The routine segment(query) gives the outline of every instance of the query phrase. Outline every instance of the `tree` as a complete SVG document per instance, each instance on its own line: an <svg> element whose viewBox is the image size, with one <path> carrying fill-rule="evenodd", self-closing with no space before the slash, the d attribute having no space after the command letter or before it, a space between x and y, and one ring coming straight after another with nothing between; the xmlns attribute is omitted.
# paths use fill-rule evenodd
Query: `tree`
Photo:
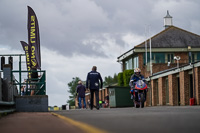
<svg viewBox="0 0 200 133"><path fill-rule="evenodd" d="M81 79L78 77L74 77L76 78L72 78L72 81L68 83L69 91L68 92L72 95L69 96L69 100L66 102L69 103L70 106L75 106L75 102L76 92L76 88L78 84L78 81Z"/></svg>
<svg viewBox="0 0 200 133"><path fill-rule="evenodd" d="M111 76L105 77L104 84L104 86L106 86L114 84L118 82L118 79L117 74L114 74L113 79Z"/></svg>
<svg viewBox="0 0 200 133"><path fill-rule="evenodd" d="M118 83L118 76L115 72L113 79L113 82L116 83Z"/></svg>

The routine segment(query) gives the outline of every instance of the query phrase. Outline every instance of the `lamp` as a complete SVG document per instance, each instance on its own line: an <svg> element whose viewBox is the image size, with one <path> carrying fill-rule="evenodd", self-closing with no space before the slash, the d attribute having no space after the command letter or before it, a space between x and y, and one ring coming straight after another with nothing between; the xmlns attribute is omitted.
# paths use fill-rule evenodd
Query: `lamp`
<svg viewBox="0 0 200 133"><path fill-rule="evenodd" d="M180 56L174 56L174 59L177 60L177 69L179 66L179 60L181 59Z"/></svg>

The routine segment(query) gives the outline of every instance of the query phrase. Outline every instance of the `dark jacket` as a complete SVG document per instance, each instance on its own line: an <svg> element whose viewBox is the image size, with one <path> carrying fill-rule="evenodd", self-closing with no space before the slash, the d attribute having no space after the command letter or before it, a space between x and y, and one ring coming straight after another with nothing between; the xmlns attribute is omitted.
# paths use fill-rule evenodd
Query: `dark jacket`
<svg viewBox="0 0 200 133"><path fill-rule="evenodd" d="M103 83L102 78L99 72L95 71L92 71L88 73L86 81L86 88L93 89L99 89L99 87L102 88L103 87ZM99 83L99 79L100 81L100 86Z"/></svg>
<svg viewBox="0 0 200 133"><path fill-rule="evenodd" d="M78 97L84 98L85 97L85 93L86 89L84 85L80 84L77 86L77 88L76 92L78 93Z"/></svg>

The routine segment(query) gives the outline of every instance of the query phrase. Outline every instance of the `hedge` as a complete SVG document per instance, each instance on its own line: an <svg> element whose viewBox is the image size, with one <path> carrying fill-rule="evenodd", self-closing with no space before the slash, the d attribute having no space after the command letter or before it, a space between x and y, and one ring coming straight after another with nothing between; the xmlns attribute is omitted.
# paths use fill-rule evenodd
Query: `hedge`
<svg viewBox="0 0 200 133"><path fill-rule="evenodd" d="M134 71L132 70L125 70L124 72L118 73L118 85L121 86L129 86L130 78L134 73Z"/></svg>
<svg viewBox="0 0 200 133"><path fill-rule="evenodd" d="M118 85L120 86L124 86L123 76L123 72L119 72L121 73L118 73Z"/></svg>
<svg viewBox="0 0 200 133"><path fill-rule="evenodd" d="M129 86L130 79L132 75L133 73L134 75L134 71L132 70L125 70L123 73L124 86Z"/></svg>

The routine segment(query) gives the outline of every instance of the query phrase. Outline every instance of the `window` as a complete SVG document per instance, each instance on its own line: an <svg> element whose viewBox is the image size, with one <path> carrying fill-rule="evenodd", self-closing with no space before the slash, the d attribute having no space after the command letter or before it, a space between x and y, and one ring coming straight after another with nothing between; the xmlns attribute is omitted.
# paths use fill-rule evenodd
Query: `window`
<svg viewBox="0 0 200 133"><path fill-rule="evenodd" d="M139 63L138 56L137 56L133 58L134 69L139 67Z"/></svg>
<svg viewBox="0 0 200 133"><path fill-rule="evenodd" d="M139 67L139 60L138 56L134 56L133 58L129 58L129 59L125 61L125 70L127 70L134 69Z"/></svg>
<svg viewBox="0 0 200 133"><path fill-rule="evenodd" d="M132 58L131 58L126 61L125 62L126 70L132 69Z"/></svg>
<svg viewBox="0 0 200 133"><path fill-rule="evenodd" d="M152 53L152 63L165 63L165 53ZM145 66L146 64L146 56L144 52L143 57L143 62ZM151 62L150 61L150 53L148 53L147 56L147 63Z"/></svg>
<svg viewBox="0 0 200 133"><path fill-rule="evenodd" d="M196 62L194 61L197 60L197 55L198 54L194 53L192 55L192 62Z"/></svg>
<svg viewBox="0 0 200 133"><path fill-rule="evenodd" d="M192 51L191 55L191 57L189 52L189 62L193 62L200 61L200 52L198 52L194 53L196 52L193 53Z"/></svg>
<svg viewBox="0 0 200 133"><path fill-rule="evenodd" d="M166 53L165 56L165 63L172 62L170 63L174 63L174 54L172 53Z"/></svg>
<svg viewBox="0 0 200 133"><path fill-rule="evenodd" d="M146 65L151 61L150 60L150 53L147 53L147 64L146 63L146 53L144 53L143 56L143 64Z"/></svg>
<svg viewBox="0 0 200 133"><path fill-rule="evenodd" d="M152 63L165 63L165 53L153 53L152 56Z"/></svg>

